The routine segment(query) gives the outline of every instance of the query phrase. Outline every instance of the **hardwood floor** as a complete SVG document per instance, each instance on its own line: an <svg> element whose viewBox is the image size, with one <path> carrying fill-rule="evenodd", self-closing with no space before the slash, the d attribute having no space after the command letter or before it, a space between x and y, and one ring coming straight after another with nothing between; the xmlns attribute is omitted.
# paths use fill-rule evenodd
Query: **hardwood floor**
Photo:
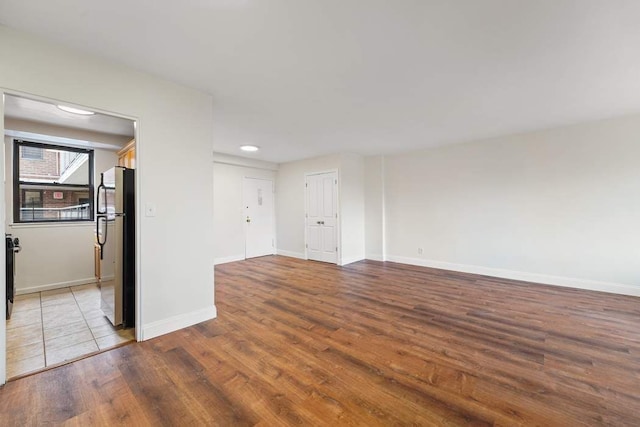
<svg viewBox="0 0 640 427"><path fill-rule="evenodd" d="M35 425L51 423L74 425L340 425L559 425L640 425L640 302L638 298L532 284L397 264L366 261L342 267L281 257L266 257L216 266L216 302L219 318L152 340L123 347L40 374L10 382L0 390L0 415L3 425Z"/></svg>

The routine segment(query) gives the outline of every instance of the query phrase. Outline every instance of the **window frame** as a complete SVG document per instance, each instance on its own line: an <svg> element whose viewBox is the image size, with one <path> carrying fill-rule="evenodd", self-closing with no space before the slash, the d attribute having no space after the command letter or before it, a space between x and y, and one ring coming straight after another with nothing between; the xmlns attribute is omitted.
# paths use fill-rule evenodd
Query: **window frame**
<svg viewBox="0 0 640 427"><path fill-rule="evenodd" d="M66 146L57 144L44 143L13 139L13 223L20 224L59 223L80 223L93 222L95 219L94 174L94 150ZM21 146L40 148L44 150L49 149L88 154L88 185L76 184L48 183L37 183L20 180L20 159L21 161L20 148ZM36 187L44 185L59 188L61 192L67 189L86 189L89 194L89 219L52 219L22 220L20 213L20 203L22 190L28 190L30 186Z"/></svg>

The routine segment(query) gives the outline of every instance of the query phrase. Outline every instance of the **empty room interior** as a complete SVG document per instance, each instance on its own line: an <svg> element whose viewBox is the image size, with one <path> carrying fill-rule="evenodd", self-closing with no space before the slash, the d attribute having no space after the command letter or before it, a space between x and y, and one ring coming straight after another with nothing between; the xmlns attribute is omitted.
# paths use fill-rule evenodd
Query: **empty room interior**
<svg viewBox="0 0 640 427"><path fill-rule="evenodd" d="M640 2L629 0L284 1L226 0L173 3L0 0L0 33L3 149L0 221L5 231L0 340L0 425L547 425L640 425L640 55Z"/></svg>

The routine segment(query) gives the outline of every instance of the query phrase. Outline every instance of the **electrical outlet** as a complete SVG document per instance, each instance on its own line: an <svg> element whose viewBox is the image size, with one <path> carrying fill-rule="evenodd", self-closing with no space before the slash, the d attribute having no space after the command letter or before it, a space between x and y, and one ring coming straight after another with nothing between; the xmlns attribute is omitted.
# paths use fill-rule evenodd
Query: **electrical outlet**
<svg viewBox="0 0 640 427"><path fill-rule="evenodd" d="M418 255L422 255L423 253L423 248L419 247L417 250Z"/></svg>

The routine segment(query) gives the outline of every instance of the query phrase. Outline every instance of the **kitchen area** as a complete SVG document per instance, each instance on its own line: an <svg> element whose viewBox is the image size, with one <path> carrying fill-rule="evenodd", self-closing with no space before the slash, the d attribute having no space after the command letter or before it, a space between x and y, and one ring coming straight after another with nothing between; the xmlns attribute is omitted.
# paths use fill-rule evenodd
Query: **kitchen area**
<svg viewBox="0 0 640 427"><path fill-rule="evenodd" d="M64 111L61 105L15 96L5 96L5 135L4 144L6 204L7 310L7 378L15 378L97 353L135 340L135 127L131 120L73 108L71 112Z"/></svg>

